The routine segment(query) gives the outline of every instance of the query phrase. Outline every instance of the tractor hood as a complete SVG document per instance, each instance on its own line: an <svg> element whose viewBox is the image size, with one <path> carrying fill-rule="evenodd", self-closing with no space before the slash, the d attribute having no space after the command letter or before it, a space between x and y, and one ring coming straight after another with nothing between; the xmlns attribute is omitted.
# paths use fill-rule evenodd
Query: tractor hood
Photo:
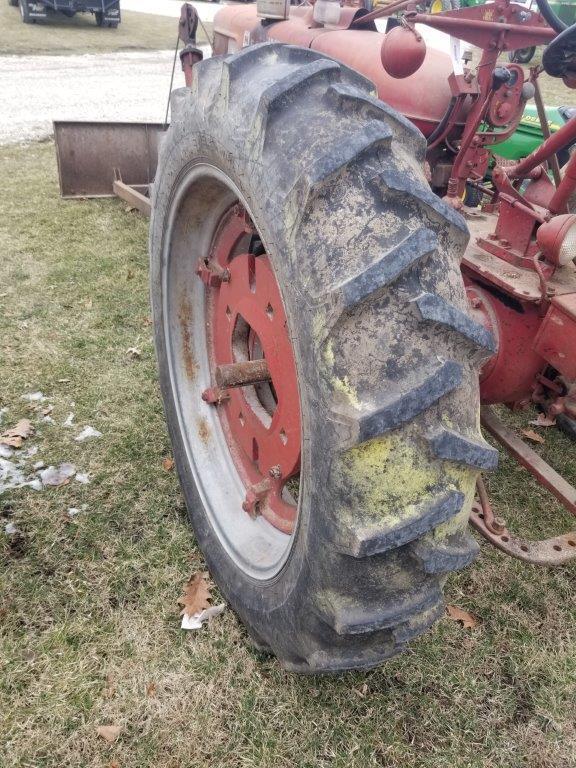
<svg viewBox="0 0 576 768"><path fill-rule="evenodd" d="M313 10L311 6L291 7L289 19L264 26L257 16L256 4L225 6L216 14L214 21L215 53L232 52L248 45L267 40L308 47L323 53L351 67L366 76L375 84L379 98L410 119L426 136L430 135L443 116L449 104L451 94L448 79L453 70L452 60L449 53L428 46L423 64L417 72L407 78L395 79L384 70L381 59L381 51L385 33L379 31L342 28L328 28L316 25L312 18ZM343 24L349 24L352 19L350 15Z"/></svg>

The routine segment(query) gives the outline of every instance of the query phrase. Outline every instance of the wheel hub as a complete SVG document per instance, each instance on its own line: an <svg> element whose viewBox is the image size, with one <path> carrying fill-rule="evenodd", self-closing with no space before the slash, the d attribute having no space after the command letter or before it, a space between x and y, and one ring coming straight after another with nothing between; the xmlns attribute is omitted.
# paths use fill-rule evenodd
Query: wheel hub
<svg viewBox="0 0 576 768"><path fill-rule="evenodd" d="M202 397L217 406L228 448L246 489L243 510L254 517L260 514L282 532L291 533L294 529L297 513L297 495L294 491L294 479L299 472L301 448L299 399L295 363L282 299L269 257L264 251L255 229L242 208L237 204L224 218L215 238L209 259L200 263L198 273L207 285L206 319L208 347L213 386L203 392Z"/></svg>

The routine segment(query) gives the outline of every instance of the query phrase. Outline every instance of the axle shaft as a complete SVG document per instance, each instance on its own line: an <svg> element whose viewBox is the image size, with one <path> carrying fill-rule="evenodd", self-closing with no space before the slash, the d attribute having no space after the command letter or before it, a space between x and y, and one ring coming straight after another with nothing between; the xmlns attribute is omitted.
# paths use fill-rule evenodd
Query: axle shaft
<svg viewBox="0 0 576 768"><path fill-rule="evenodd" d="M215 378L217 386L222 389L245 386L271 380L270 374L266 360L262 359L250 360L229 364L224 364L217 367L215 371Z"/></svg>

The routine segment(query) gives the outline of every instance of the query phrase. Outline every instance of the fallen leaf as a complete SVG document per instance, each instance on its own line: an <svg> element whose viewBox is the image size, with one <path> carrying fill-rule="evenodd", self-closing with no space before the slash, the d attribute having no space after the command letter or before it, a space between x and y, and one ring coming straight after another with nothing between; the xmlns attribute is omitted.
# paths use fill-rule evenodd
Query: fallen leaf
<svg viewBox="0 0 576 768"><path fill-rule="evenodd" d="M162 464L164 470L168 472L172 470L174 466L174 461L171 457L167 457L163 459Z"/></svg>
<svg viewBox="0 0 576 768"><path fill-rule="evenodd" d="M156 684L153 682L151 682L146 685L146 696L149 697L155 697L156 695Z"/></svg>
<svg viewBox="0 0 576 768"><path fill-rule="evenodd" d="M368 687L367 683L363 683L363 685L359 688L354 688L352 689L355 694L361 698L366 698L366 697L368 693Z"/></svg>
<svg viewBox="0 0 576 768"><path fill-rule="evenodd" d="M0 443L7 445L14 448L20 448L24 440L34 433L34 429L31 423L28 419L22 419L12 428L4 432L0 437Z"/></svg>
<svg viewBox="0 0 576 768"><path fill-rule="evenodd" d="M41 410L41 411L42 416L47 416L53 411L54 407L53 405L49 405Z"/></svg>
<svg viewBox="0 0 576 768"><path fill-rule="evenodd" d="M473 629L481 623L481 619L473 614L454 605L446 605L446 611L449 617L453 620L461 623L464 629Z"/></svg>
<svg viewBox="0 0 576 768"><path fill-rule="evenodd" d="M134 276L134 271L130 269L129 269L127 273L126 278L128 280L132 279Z"/></svg>
<svg viewBox="0 0 576 768"><path fill-rule="evenodd" d="M132 359L140 359L141 357L141 352L138 348L134 347L131 347L126 350L127 355Z"/></svg>
<svg viewBox="0 0 576 768"><path fill-rule="evenodd" d="M534 442L541 443L545 443L545 438L531 429L522 430L522 434L528 439Z"/></svg>
<svg viewBox="0 0 576 768"><path fill-rule="evenodd" d="M106 687L103 692L104 697L109 699L113 698L116 690L116 686L114 678L111 674L108 674L106 678Z"/></svg>
<svg viewBox="0 0 576 768"><path fill-rule="evenodd" d="M184 586L184 593L177 601L183 608L179 614L191 617L202 612L202 611L210 606L210 594L211 588L207 581L208 572L198 572L188 580Z"/></svg>
<svg viewBox="0 0 576 768"><path fill-rule="evenodd" d="M93 301L92 298L90 298L86 300L85 304L85 308L87 309L91 309L93 305Z"/></svg>
<svg viewBox="0 0 576 768"><path fill-rule="evenodd" d="M121 730L120 726L110 725L106 725L104 726L98 726L96 729L97 733L109 743L111 744L116 741L119 735Z"/></svg>
<svg viewBox="0 0 576 768"><path fill-rule="evenodd" d="M548 417L547 415L541 412L538 415L536 419L529 422L532 425L540 427L548 427L556 425L556 419Z"/></svg>
<svg viewBox="0 0 576 768"><path fill-rule="evenodd" d="M120 768L120 764L116 761L112 761L109 765L109 768Z"/></svg>

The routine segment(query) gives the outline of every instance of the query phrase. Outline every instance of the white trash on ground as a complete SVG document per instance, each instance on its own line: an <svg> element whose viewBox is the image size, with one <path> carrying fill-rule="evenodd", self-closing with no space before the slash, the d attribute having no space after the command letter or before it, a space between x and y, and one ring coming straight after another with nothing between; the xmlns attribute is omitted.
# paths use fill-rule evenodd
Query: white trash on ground
<svg viewBox="0 0 576 768"><path fill-rule="evenodd" d="M189 616L184 613L182 617L181 628L187 630L194 630L202 628L204 622L221 614L225 610L226 606L225 604L220 604L220 605L208 607L197 614Z"/></svg>

